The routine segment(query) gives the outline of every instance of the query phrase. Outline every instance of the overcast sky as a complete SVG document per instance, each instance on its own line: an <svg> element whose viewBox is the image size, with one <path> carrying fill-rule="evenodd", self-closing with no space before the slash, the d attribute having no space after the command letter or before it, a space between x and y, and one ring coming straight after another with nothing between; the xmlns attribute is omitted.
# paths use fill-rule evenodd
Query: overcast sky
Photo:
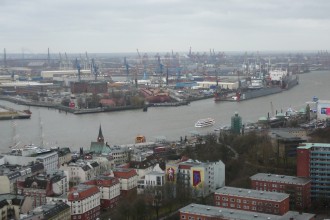
<svg viewBox="0 0 330 220"><path fill-rule="evenodd" d="M193 51L207 51L211 48L217 51L226 51L305 50L324 50L329 49L330 39L330 1L326 0L0 0L0 47L6 48L7 53L46 53L48 47L52 53L64 52L73 53L82 53L86 51L92 53L135 52L137 48L142 52L164 52L173 50L181 52L188 51L191 45Z"/></svg>

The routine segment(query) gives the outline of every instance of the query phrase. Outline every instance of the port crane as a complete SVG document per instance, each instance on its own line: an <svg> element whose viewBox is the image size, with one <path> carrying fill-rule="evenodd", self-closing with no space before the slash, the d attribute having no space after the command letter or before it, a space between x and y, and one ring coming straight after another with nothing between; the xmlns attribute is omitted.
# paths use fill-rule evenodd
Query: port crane
<svg viewBox="0 0 330 220"><path fill-rule="evenodd" d="M124 64L126 71L126 76L127 80L126 78L127 82L128 84L130 80L129 79L129 65L126 59L126 57L124 57Z"/></svg>
<svg viewBox="0 0 330 220"><path fill-rule="evenodd" d="M97 79L98 74L99 76L99 67L96 63L94 59L94 57L92 60L91 69L95 77L95 82Z"/></svg>
<svg viewBox="0 0 330 220"><path fill-rule="evenodd" d="M161 61L159 54L157 58L158 60L158 62L160 74L159 87L162 87L162 81L163 69L163 65Z"/></svg>
<svg viewBox="0 0 330 220"><path fill-rule="evenodd" d="M78 73L78 80L80 83L81 79L81 67L80 63L76 57L76 61L75 62Z"/></svg>

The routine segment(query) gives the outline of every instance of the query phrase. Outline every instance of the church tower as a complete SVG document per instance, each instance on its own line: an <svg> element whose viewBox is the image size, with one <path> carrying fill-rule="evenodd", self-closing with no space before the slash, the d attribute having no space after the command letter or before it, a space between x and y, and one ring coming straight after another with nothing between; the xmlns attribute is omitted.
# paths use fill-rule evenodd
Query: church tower
<svg viewBox="0 0 330 220"><path fill-rule="evenodd" d="M102 143L104 143L104 138L102 133L101 124L99 128L99 133L97 138L97 142Z"/></svg>

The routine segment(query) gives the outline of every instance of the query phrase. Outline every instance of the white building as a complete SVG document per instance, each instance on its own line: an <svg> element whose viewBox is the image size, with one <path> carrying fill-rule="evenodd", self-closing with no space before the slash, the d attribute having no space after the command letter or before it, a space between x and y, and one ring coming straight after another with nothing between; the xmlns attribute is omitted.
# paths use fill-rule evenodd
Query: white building
<svg viewBox="0 0 330 220"><path fill-rule="evenodd" d="M85 162L87 161L77 160L79 161L68 163L70 164L64 164L60 166L60 170L67 171L69 176L69 180L70 182L79 183L84 182L88 180L90 180L98 175L100 175L100 168L99 164L95 161Z"/></svg>
<svg viewBox="0 0 330 220"><path fill-rule="evenodd" d="M97 219L100 215L100 204L101 194L98 188L99 187L87 185L82 184L75 187L74 186L72 190L68 195L68 205L70 206L71 212L71 219Z"/></svg>
<svg viewBox="0 0 330 220"><path fill-rule="evenodd" d="M122 195L127 195L128 193L136 191L137 187L138 176L135 170L133 169L132 169L117 168L113 170L113 173L114 177L118 178L120 182L121 192Z"/></svg>
<svg viewBox="0 0 330 220"><path fill-rule="evenodd" d="M12 152L3 155L5 159L5 162L11 164L15 164L23 166L25 166L31 163L32 162L39 162L43 163L45 171L46 170L54 170L58 169L58 153L50 150L41 148L31 145L32 146L28 146L21 149L13 149Z"/></svg>
<svg viewBox="0 0 330 220"><path fill-rule="evenodd" d="M144 178L138 181L138 194L142 194L143 193L145 188L150 187L160 187L164 185L165 183L165 172L158 166L160 165L156 165L154 169L150 172L146 174L145 174Z"/></svg>
<svg viewBox="0 0 330 220"><path fill-rule="evenodd" d="M117 204L119 200L120 196L120 183L118 179L118 178L113 177L109 176L99 176L94 179L86 182L84 184L97 186L98 187L101 194L101 208L104 209L110 209L114 208Z"/></svg>
<svg viewBox="0 0 330 220"><path fill-rule="evenodd" d="M207 163L191 160L186 161L172 164L166 164L166 171L165 178L166 176L166 181L174 183L179 182L183 183L189 186L197 192L199 196L205 196L209 195L214 192L219 188L225 186L225 166L222 161L214 162L205 162Z"/></svg>

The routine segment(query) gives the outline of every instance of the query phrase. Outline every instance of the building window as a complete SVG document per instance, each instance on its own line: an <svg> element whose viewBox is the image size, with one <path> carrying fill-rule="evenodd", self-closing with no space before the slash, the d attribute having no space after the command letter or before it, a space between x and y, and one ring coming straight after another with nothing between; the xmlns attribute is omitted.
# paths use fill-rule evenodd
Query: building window
<svg viewBox="0 0 330 220"><path fill-rule="evenodd" d="M255 205L256 205L256 201L252 201L252 204Z"/></svg>
<svg viewBox="0 0 330 220"><path fill-rule="evenodd" d="M230 199L231 202L235 202L235 199L233 198Z"/></svg>
<svg viewBox="0 0 330 220"><path fill-rule="evenodd" d="M219 200L221 198L218 196L216 196L216 200Z"/></svg>
<svg viewBox="0 0 330 220"><path fill-rule="evenodd" d="M237 199L237 203L241 203L241 199Z"/></svg>
<svg viewBox="0 0 330 220"><path fill-rule="evenodd" d="M186 216L185 215L181 215L181 219L186 219Z"/></svg>
<svg viewBox="0 0 330 220"><path fill-rule="evenodd" d="M252 206L252 210L255 211L256 211L256 207L254 206Z"/></svg>

